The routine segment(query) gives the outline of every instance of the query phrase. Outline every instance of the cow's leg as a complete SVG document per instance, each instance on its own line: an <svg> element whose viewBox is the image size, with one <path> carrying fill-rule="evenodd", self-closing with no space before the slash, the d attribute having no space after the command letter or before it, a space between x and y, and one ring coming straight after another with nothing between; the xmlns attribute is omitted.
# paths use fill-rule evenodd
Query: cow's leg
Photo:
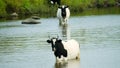
<svg viewBox="0 0 120 68"><path fill-rule="evenodd" d="M60 18L59 20L59 24L61 27L62 23L62 20Z"/></svg>
<svg viewBox="0 0 120 68"><path fill-rule="evenodd" d="M67 25L67 19L65 17L63 20L63 25Z"/></svg>
<svg viewBox="0 0 120 68"><path fill-rule="evenodd" d="M61 63L63 59L63 55L58 56L56 57L56 61L57 63Z"/></svg>
<svg viewBox="0 0 120 68"><path fill-rule="evenodd" d="M67 50L64 50L63 54L65 63L68 59L67 56L68 58L68 54Z"/></svg>
<svg viewBox="0 0 120 68"><path fill-rule="evenodd" d="M64 57L64 61L67 62L68 58L66 57Z"/></svg>
<svg viewBox="0 0 120 68"><path fill-rule="evenodd" d="M80 60L80 53L78 53L78 55L76 57L77 60Z"/></svg>

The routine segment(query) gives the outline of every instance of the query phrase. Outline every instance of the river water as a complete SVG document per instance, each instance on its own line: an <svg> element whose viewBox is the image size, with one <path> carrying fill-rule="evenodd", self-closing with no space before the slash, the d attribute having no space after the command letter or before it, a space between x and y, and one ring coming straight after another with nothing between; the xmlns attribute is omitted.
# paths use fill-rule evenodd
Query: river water
<svg viewBox="0 0 120 68"><path fill-rule="evenodd" d="M59 26L58 21L56 18L42 18L38 21L41 21L41 24L21 24L21 21L23 20L16 20L10 21L0 22L0 68L120 68L120 15L100 15L98 16L76 16L70 17L68 26L65 27ZM74 39L78 41L80 45L80 61L76 60L69 60L68 63L58 64L55 63L55 58L50 45L45 41L49 38L48 37L49 34L53 36L59 35L59 39L60 38L64 40L69 39Z"/></svg>

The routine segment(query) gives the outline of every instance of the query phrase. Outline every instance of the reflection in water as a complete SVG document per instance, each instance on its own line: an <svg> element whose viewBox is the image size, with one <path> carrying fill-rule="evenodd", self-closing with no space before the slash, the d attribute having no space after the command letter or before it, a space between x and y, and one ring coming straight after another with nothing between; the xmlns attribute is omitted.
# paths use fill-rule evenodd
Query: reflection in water
<svg viewBox="0 0 120 68"><path fill-rule="evenodd" d="M71 38L70 35L71 37L70 32L70 26L68 25L64 25L59 27L61 27L61 29L62 33L61 31L63 39L64 40L68 40Z"/></svg>
<svg viewBox="0 0 120 68"><path fill-rule="evenodd" d="M56 63L55 63L54 67L57 68L80 68L80 61L78 60L69 60L68 62ZM71 39L70 30L70 26L68 25L62 25L64 26L60 26L61 31L62 35L62 40L70 40Z"/></svg>
<svg viewBox="0 0 120 68"><path fill-rule="evenodd" d="M55 64L55 68L80 68L80 61L78 60L69 60L68 62L56 63Z"/></svg>

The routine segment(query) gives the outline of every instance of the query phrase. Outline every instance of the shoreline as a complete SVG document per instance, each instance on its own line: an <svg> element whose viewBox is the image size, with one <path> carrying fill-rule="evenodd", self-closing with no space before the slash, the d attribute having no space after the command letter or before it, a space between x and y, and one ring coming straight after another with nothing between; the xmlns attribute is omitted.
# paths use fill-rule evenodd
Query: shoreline
<svg viewBox="0 0 120 68"><path fill-rule="evenodd" d="M71 16L83 16L96 15L100 15L113 14L120 14L120 8L118 7L110 7L106 8L87 8L82 11L78 11L80 12L76 11L76 12L71 11ZM32 14L26 14L28 15L24 14L26 15L20 14L18 15L20 16L11 17L13 16L7 15L6 17L0 18L0 22L2 20L16 20L28 18L35 15L39 16L41 18L56 17L56 10L52 11L54 12L46 13L48 12L35 14L34 13ZM70 10L72 10L71 7ZM52 6L52 8L53 8L53 7Z"/></svg>

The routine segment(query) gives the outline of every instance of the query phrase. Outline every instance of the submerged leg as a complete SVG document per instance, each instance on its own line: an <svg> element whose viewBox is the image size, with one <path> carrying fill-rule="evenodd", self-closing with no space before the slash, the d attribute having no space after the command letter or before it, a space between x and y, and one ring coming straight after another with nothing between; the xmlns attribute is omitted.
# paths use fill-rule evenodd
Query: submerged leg
<svg viewBox="0 0 120 68"><path fill-rule="evenodd" d="M64 57L64 61L67 62L68 58L66 57Z"/></svg>
<svg viewBox="0 0 120 68"><path fill-rule="evenodd" d="M80 52L76 57L77 60L80 60Z"/></svg>
<svg viewBox="0 0 120 68"><path fill-rule="evenodd" d="M62 54L61 56L57 56L56 58L56 62L59 63L61 63L63 59L63 58Z"/></svg>

